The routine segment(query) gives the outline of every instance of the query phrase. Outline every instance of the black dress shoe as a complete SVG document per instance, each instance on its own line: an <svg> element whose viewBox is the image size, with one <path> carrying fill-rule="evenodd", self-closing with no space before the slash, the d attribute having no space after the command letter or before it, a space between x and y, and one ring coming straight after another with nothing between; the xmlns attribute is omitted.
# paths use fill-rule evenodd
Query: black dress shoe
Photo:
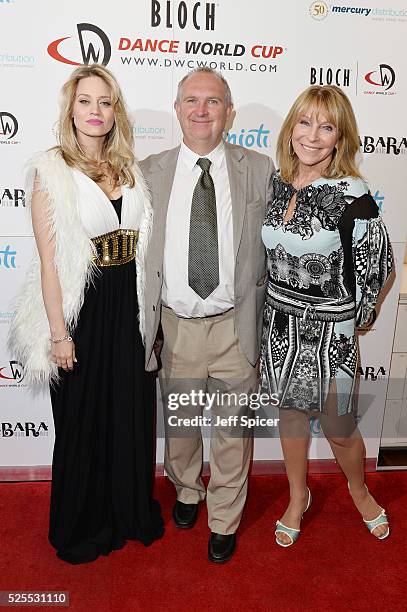
<svg viewBox="0 0 407 612"><path fill-rule="evenodd" d="M193 527L197 519L198 509L198 504L186 504L178 500L177 500L173 508L173 519L177 527L185 529L188 529Z"/></svg>
<svg viewBox="0 0 407 612"><path fill-rule="evenodd" d="M236 534L224 535L211 532L208 545L208 557L210 561L217 563L223 563L228 561L232 556L234 552L236 544Z"/></svg>

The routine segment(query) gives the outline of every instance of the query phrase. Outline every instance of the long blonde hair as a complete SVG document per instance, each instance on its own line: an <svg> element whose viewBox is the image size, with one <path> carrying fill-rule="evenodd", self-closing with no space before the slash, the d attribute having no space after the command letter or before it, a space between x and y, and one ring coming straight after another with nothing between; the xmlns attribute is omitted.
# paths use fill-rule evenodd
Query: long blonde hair
<svg viewBox="0 0 407 612"><path fill-rule="evenodd" d="M85 154L78 141L75 127L73 122L72 115L77 85L81 79L94 76L99 77L107 84L111 93L111 100L114 111L114 125L105 137L103 148L103 159L107 164L116 185L127 185L134 188L135 180L132 168L134 163L133 144L133 130L127 113L123 96L117 80L110 71L100 64L82 65L75 69L61 90L60 107L60 115L58 125L58 148L65 162L71 167L77 168L96 182L102 181L104 175L97 163L90 160Z"/></svg>
<svg viewBox="0 0 407 612"><path fill-rule="evenodd" d="M347 176L362 178L355 161L355 157L359 149L360 145L356 120L350 101L339 87L327 85L323 86L314 85L308 88L298 96L290 110L282 126L277 143L277 158L282 179L291 183L296 177L298 169L298 156L292 151L291 139L294 127L302 114L310 110L324 114L329 122L333 124L338 131L339 139L330 163L322 175L325 178L341 178Z"/></svg>

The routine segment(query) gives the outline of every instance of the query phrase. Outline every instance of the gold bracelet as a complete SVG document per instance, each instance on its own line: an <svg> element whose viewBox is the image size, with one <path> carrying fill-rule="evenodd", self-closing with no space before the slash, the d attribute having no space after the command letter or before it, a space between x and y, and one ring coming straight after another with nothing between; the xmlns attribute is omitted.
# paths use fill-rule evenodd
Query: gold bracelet
<svg viewBox="0 0 407 612"><path fill-rule="evenodd" d="M50 338L50 342L55 343L61 343L59 342L67 341L72 342L73 340L71 336L70 335L66 335L66 336L59 338L55 338L57 339Z"/></svg>

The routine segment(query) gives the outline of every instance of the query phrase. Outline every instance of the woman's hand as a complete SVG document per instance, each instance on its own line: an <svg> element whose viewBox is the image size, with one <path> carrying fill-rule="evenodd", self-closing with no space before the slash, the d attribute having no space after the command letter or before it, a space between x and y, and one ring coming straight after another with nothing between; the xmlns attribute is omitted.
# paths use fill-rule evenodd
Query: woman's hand
<svg viewBox="0 0 407 612"><path fill-rule="evenodd" d="M35 181L31 207L33 229L41 262L41 282L44 304L50 327L51 338L55 340L68 337L62 304L62 294L55 261L55 233L49 211L47 194L42 190L37 176ZM75 347L72 341L67 339L60 342L51 342L51 360L66 371L71 371L76 361L75 352Z"/></svg>
<svg viewBox="0 0 407 612"><path fill-rule="evenodd" d="M57 364L58 367L63 369L66 371L72 371L74 366L77 361L75 354L75 346L73 341L65 340L61 342L52 342L51 351L51 358L53 362Z"/></svg>

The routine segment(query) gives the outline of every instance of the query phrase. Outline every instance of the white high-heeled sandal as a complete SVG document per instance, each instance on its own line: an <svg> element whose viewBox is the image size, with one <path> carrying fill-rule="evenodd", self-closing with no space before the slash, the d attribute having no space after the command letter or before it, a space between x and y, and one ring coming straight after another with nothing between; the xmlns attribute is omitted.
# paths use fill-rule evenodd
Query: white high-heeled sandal
<svg viewBox="0 0 407 612"><path fill-rule="evenodd" d="M284 547L288 547L292 545L296 542L298 538L300 533L300 529L291 528L285 525L278 519L276 522L275 537L276 535L276 543L280 546ZM277 533L283 533L289 537L291 541L287 543L283 542L277 538ZM301 521L304 514L309 508L312 502L312 496L310 491L307 486L308 494L308 500L307 505L301 517Z"/></svg>
<svg viewBox="0 0 407 612"><path fill-rule="evenodd" d="M388 537L390 533L389 522L384 508L381 507L379 515L375 518L371 520L367 520L362 517L364 523L371 534L377 539L382 540ZM387 530L383 534L378 536L372 533L376 527L383 524L387 524ZM370 494L367 486L365 483L365 487L368 494ZM348 488L350 493L350 486L348 481Z"/></svg>

